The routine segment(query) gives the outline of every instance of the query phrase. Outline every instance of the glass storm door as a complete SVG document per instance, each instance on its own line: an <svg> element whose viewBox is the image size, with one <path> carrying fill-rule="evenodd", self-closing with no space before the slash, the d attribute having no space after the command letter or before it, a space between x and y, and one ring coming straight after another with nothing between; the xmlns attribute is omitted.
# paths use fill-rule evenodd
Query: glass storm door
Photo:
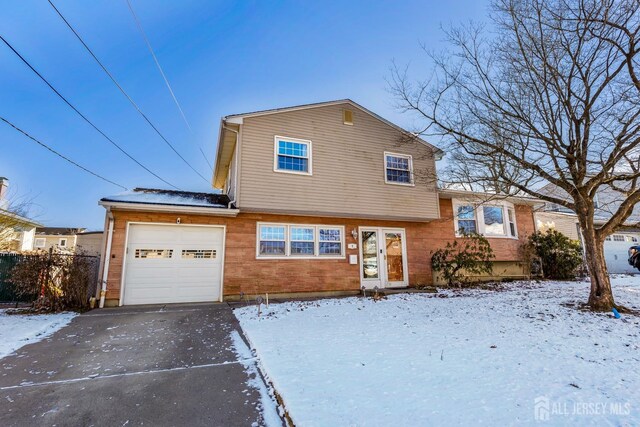
<svg viewBox="0 0 640 427"><path fill-rule="evenodd" d="M405 234L404 230L375 228L360 228L361 266L361 284L367 289L390 287L397 287L408 286Z"/></svg>
<svg viewBox="0 0 640 427"><path fill-rule="evenodd" d="M403 286L405 281L404 231L384 231L385 254L386 262L386 278L387 286L391 287L396 286Z"/></svg>

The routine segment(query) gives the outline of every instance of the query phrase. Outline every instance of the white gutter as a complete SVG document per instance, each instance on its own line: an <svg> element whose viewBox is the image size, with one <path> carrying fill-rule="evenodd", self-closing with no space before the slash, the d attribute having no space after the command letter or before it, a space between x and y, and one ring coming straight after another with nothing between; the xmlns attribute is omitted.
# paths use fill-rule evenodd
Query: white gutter
<svg viewBox="0 0 640 427"><path fill-rule="evenodd" d="M216 216L223 216L234 217L238 215L240 209L202 207L196 206L164 205L143 203L120 202L107 201L100 201L99 204L104 207L121 210L142 211L158 212L181 213L189 213Z"/></svg>
<svg viewBox="0 0 640 427"><path fill-rule="evenodd" d="M109 224L108 228L107 243L104 255L104 264L103 271L102 284L100 293L99 308L103 308L105 302L107 282L111 252L112 242L114 223L114 219L109 209L108 210Z"/></svg>

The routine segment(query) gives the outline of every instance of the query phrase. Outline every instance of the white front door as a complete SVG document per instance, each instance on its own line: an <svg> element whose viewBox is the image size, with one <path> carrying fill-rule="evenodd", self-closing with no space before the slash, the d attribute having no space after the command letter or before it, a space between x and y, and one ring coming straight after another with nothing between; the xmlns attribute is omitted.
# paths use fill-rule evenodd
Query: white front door
<svg viewBox="0 0 640 427"><path fill-rule="evenodd" d="M130 224L128 232L123 295L123 305L198 302L221 301L221 289L224 237L224 227L211 226L169 225L155 224Z"/></svg>
<svg viewBox="0 0 640 427"><path fill-rule="evenodd" d="M360 232L360 271L362 285L367 289L379 288L402 287L408 286L408 275L406 251L406 241L404 229L361 227Z"/></svg>

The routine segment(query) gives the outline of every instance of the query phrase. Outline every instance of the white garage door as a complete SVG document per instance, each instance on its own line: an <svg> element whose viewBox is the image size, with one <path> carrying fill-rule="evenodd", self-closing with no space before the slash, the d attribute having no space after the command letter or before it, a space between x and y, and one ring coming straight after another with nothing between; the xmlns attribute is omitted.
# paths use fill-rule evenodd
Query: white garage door
<svg viewBox="0 0 640 427"><path fill-rule="evenodd" d="M126 259L124 290L124 305L219 301L221 294L221 282L223 254L224 228L218 227L171 225L131 224L129 228Z"/></svg>
<svg viewBox="0 0 640 427"><path fill-rule="evenodd" d="M615 234L607 237L604 243L605 257L609 273L614 273L618 274L625 273L639 273L639 271L628 264L628 250L630 246L637 245L640 240L640 234L627 233L621 234Z"/></svg>

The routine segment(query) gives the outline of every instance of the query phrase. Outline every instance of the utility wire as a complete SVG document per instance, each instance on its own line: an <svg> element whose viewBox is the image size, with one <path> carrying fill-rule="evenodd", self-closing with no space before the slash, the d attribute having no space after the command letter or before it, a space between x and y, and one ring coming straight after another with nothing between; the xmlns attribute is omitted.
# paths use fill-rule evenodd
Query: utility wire
<svg viewBox="0 0 640 427"><path fill-rule="evenodd" d="M177 150L158 129L144 113L116 80L113 76L84 41L78 33L61 13L51 0L47 1L56 12L81 43L88 52L98 64L111 80L137 111L153 129L173 151L182 161L207 183L210 182L192 166Z"/></svg>
<svg viewBox="0 0 640 427"><path fill-rule="evenodd" d="M211 163L204 152L202 148L201 147L199 148L205 160L213 172L213 167Z"/></svg>
<svg viewBox="0 0 640 427"><path fill-rule="evenodd" d="M192 132L192 129L175 95L167 78L164 73L162 68L146 35L142 26L135 13L131 3L129 0L126 0L130 11L143 38L155 62L158 69L161 74L170 93L176 105L179 110L184 121L190 132Z"/></svg>
<svg viewBox="0 0 640 427"><path fill-rule="evenodd" d="M166 184L174 188L179 190L179 188L170 183L152 171L137 160L126 151L119 145L109 137L75 107L59 92L24 58L4 37L0 35L0 38L32 71L72 109L99 133L120 151L145 170Z"/></svg>
<svg viewBox="0 0 640 427"><path fill-rule="evenodd" d="M79 164L40 141L15 125L3 117L0 116L0 120L1 120L19 132L44 148L68 162L75 166L92 175L106 182L119 187L125 190L128 190L128 188L122 185L112 181L90 170Z"/></svg>

